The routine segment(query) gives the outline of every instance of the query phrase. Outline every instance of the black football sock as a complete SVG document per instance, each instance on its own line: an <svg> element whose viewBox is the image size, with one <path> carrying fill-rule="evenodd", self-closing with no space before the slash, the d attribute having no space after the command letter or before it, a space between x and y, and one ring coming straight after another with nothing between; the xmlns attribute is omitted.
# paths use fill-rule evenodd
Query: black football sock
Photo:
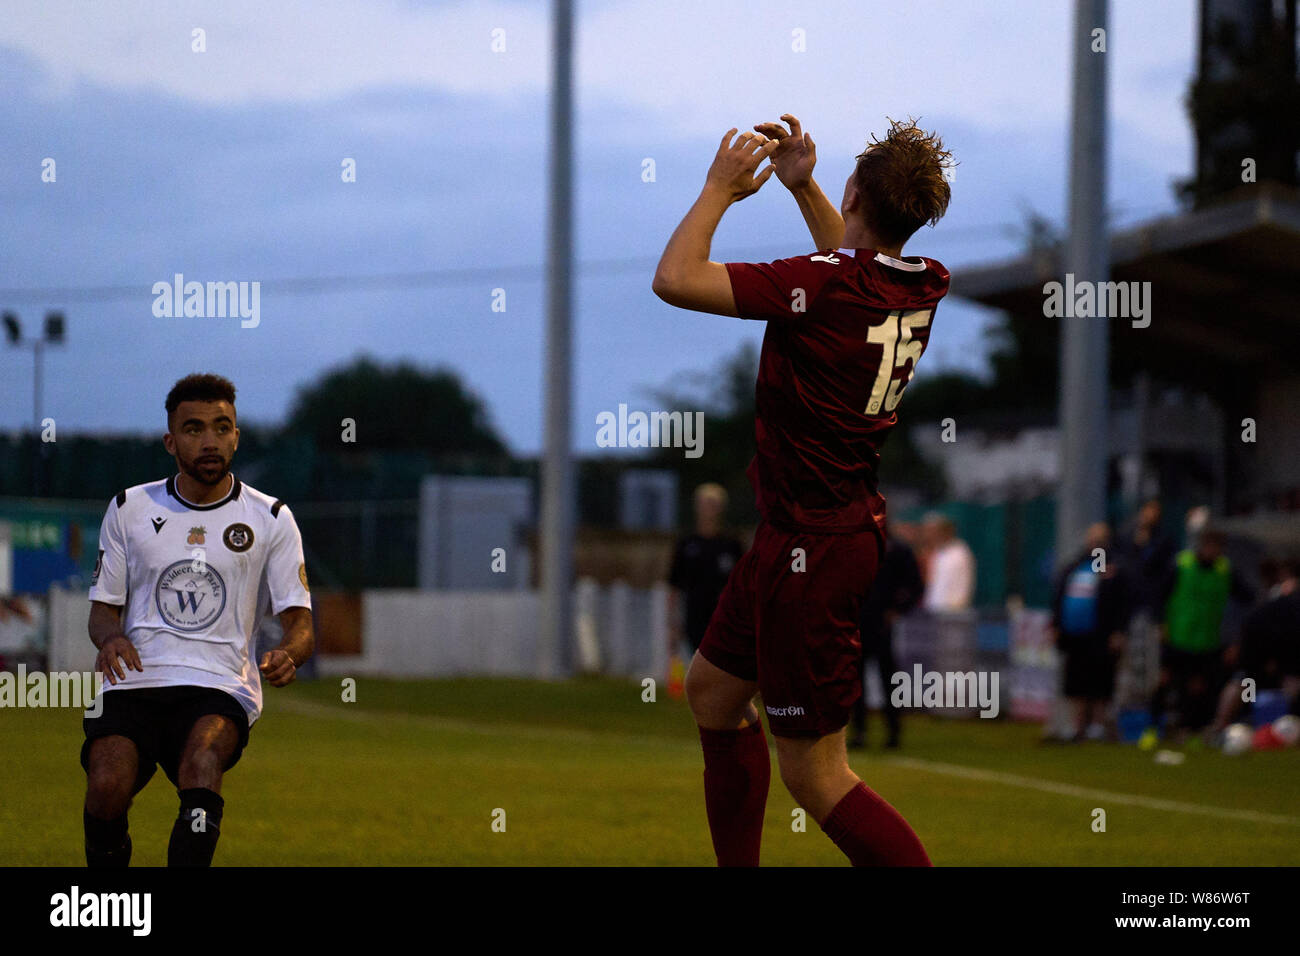
<svg viewBox="0 0 1300 956"><path fill-rule="evenodd" d="M102 820L83 810L83 822L85 837L85 851L87 866L91 868L124 868L129 865L132 849L128 828L128 820L126 812L112 820Z"/></svg>
<svg viewBox="0 0 1300 956"><path fill-rule="evenodd" d="M178 791L180 799L180 810L171 835L168 848L168 867L210 867L219 837L224 801L220 795L208 788L192 788Z"/></svg>

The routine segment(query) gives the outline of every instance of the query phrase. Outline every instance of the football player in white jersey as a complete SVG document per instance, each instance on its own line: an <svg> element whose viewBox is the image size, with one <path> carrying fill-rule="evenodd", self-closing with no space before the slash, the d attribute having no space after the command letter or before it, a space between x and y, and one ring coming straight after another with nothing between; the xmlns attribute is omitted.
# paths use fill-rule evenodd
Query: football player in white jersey
<svg viewBox="0 0 1300 956"><path fill-rule="evenodd" d="M86 859L91 867L126 867L131 854L127 807L160 765L178 791L181 806L168 846L168 866L210 866L220 832L224 803L220 794L222 775L238 761L262 706L262 680L278 688L291 682L314 648L311 608L300 533L288 507L239 481L229 469L238 444L234 385L219 376L204 374L181 378L167 396L168 431L163 443L178 465L176 476L126 489L109 503L100 534L99 555L90 588L89 636L99 651L96 667L106 678L100 715L83 720L86 738L80 757L88 777L84 816ZM255 663L257 632L267 612L278 615L284 639Z"/></svg>

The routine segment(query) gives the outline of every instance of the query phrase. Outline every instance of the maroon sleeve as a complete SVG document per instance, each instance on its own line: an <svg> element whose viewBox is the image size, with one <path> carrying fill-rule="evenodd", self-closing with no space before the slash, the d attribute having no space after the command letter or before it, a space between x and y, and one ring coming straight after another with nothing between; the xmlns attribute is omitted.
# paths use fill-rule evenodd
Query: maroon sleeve
<svg viewBox="0 0 1300 956"><path fill-rule="evenodd" d="M833 276L843 257L832 252L821 252L767 263L730 262L726 264L739 317L743 319L799 319L806 315L822 286ZM812 261L815 255L822 261Z"/></svg>

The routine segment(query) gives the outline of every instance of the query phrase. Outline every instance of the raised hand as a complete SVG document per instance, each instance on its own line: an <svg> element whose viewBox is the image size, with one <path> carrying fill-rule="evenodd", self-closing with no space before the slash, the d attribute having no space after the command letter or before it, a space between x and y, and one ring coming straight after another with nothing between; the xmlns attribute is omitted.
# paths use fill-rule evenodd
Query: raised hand
<svg viewBox="0 0 1300 956"><path fill-rule="evenodd" d="M738 130L733 127L723 137L707 176L706 184L725 192L734 203L756 192L772 176L773 168L769 163L756 177L754 174L760 163L776 149L778 144L761 134L743 132L732 145L731 140Z"/></svg>
<svg viewBox="0 0 1300 956"><path fill-rule="evenodd" d="M810 134L803 133L799 120L791 114L783 114L780 119L789 124L789 131L781 123L771 122L756 124L753 130L779 144L771 154L772 165L779 180L791 191L807 186L811 181L816 159L815 145Z"/></svg>

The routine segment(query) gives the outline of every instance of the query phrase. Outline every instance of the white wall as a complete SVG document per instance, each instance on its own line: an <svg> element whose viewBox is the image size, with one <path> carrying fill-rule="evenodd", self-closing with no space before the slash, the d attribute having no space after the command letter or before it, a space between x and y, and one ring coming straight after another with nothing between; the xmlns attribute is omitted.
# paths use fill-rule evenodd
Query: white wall
<svg viewBox="0 0 1300 956"><path fill-rule="evenodd" d="M52 672L86 672L93 671L98 652L90 640L88 630L90 603L85 589L68 590L55 586L50 589L48 597L49 629L49 653L48 670Z"/></svg>
<svg viewBox="0 0 1300 956"><path fill-rule="evenodd" d="M956 424L955 441L948 443L942 442L942 426L934 422L912 432L918 450L927 460L943 469L952 495L955 499L971 499L987 494L1001 494L1011 485L1029 485L1045 488L1053 487L1060 480L1059 431L1054 428L1027 428L1008 439L990 439L982 430L963 429L960 423Z"/></svg>
<svg viewBox="0 0 1300 956"><path fill-rule="evenodd" d="M373 676L422 678L464 676L538 677L543 672L538 657L540 597L537 591L455 591L373 590L362 596L362 655L323 656L317 661L321 673L333 676ZM598 670L604 674L662 679L667 674L667 591L664 585L646 591L616 584L605 590L582 581L575 590L576 620L573 661L567 669L557 656L552 673L565 674L580 670Z"/></svg>
<svg viewBox="0 0 1300 956"><path fill-rule="evenodd" d="M374 590L362 594L362 655L318 655L317 664L321 675L414 678L465 676L538 676L537 646L540 599L536 591L464 591ZM585 670L633 678L652 677L661 680L667 677L667 586L638 590L619 583L605 589L583 580L575 590L578 619L574 629L587 635L585 654L575 636L572 671ZM86 633L90 604L84 590L68 591L55 587L49 594L51 671L91 671L97 654ZM557 659L554 673L567 674Z"/></svg>

